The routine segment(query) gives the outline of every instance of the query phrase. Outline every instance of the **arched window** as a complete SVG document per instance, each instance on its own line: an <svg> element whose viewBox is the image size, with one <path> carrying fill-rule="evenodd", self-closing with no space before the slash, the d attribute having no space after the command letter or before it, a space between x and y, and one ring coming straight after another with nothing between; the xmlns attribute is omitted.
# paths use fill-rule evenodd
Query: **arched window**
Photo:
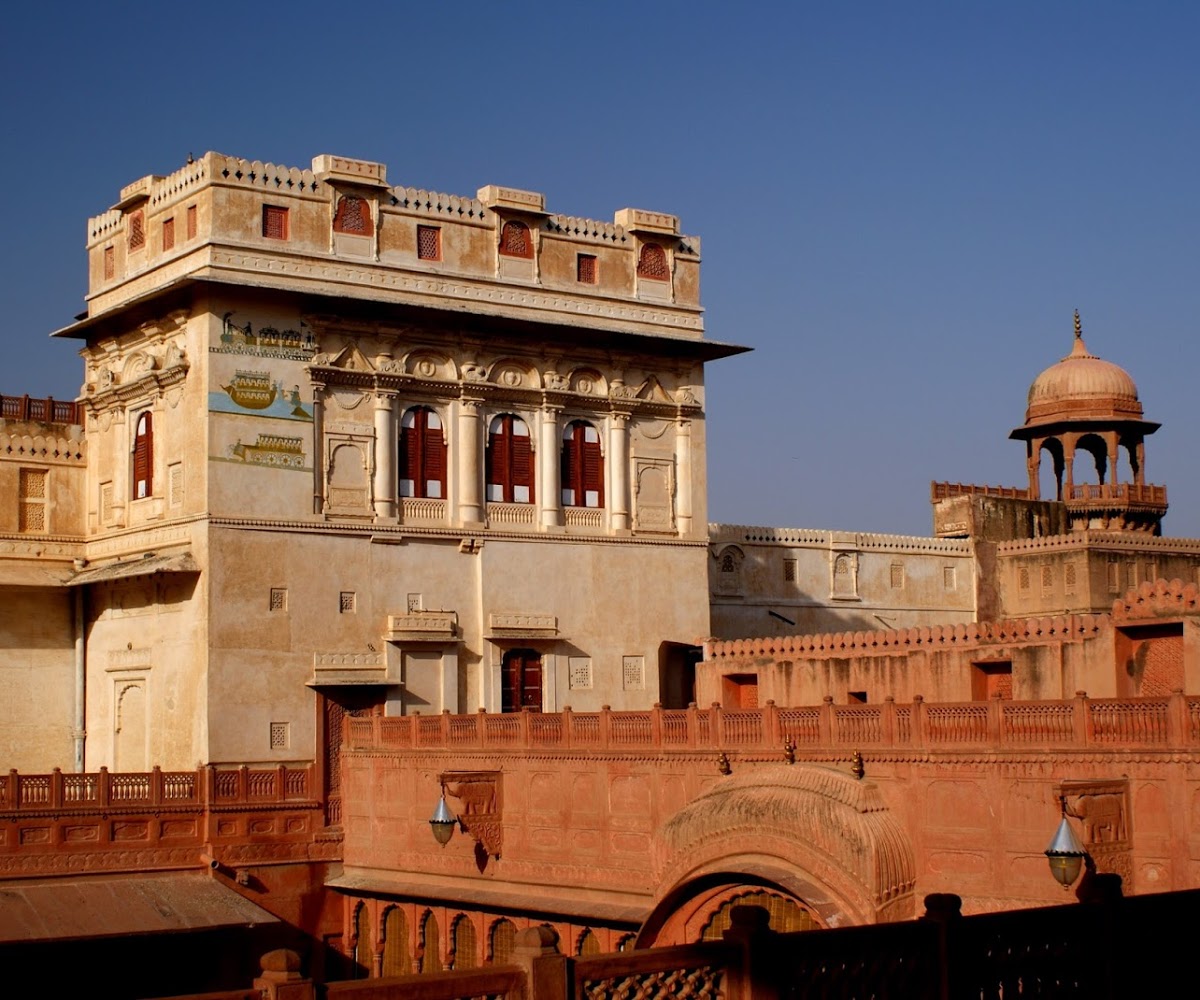
<svg viewBox="0 0 1200 1000"><path fill-rule="evenodd" d="M464 914L459 914L455 919L451 935L453 953L452 968L456 970L470 969L478 967L477 940L474 923Z"/></svg>
<svg viewBox="0 0 1200 1000"><path fill-rule="evenodd" d="M442 959L440 951L440 933L436 917L431 910L426 912L420 926L421 936L420 949L421 947L420 970L422 974L442 971Z"/></svg>
<svg viewBox="0 0 1200 1000"><path fill-rule="evenodd" d="M513 922L504 918L500 918L491 926L489 946L490 962L497 965L511 964L516 935L516 927Z"/></svg>
<svg viewBox="0 0 1200 1000"><path fill-rule="evenodd" d="M366 236L372 236L373 230L370 207L364 198L346 194L339 199L333 222L333 228L335 232Z"/></svg>
<svg viewBox="0 0 1200 1000"><path fill-rule="evenodd" d="M355 968L353 978L365 978L370 977L373 965L374 945L372 933L370 915L366 902L359 904L355 911L354 922L354 932L355 936L354 957Z"/></svg>
<svg viewBox="0 0 1200 1000"><path fill-rule="evenodd" d="M600 954L601 949L599 940L595 934L591 929L585 929L579 937L576 950L576 954L581 957L589 957Z"/></svg>
<svg viewBox="0 0 1200 1000"><path fill-rule="evenodd" d="M561 470L563 506L604 507L603 482L603 461L598 430L586 421L573 421L564 428Z"/></svg>
<svg viewBox="0 0 1200 1000"><path fill-rule="evenodd" d="M524 222L510 221L503 224L501 234L499 251L502 255L525 258L533 258L533 242L529 228Z"/></svg>
<svg viewBox="0 0 1200 1000"><path fill-rule="evenodd" d="M668 280L670 276L666 252L663 247L657 244L647 243L641 247L637 268L637 273L639 277L661 280Z"/></svg>
<svg viewBox="0 0 1200 1000"><path fill-rule="evenodd" d="M386 911L383 922L384 942L382 968L382 973L384 977L407 975L412 972L408 935L408 926L404 911L399 906L392 906Z"/></svg>
<svg viewBox="0 0 1200 1000"><path fill-rule="evenodd" d="M489 428L486 462L487 500L493 502L532 503L534 499L534 475L529 428L523 420L509 413L492 418Z"/></svg>
<svg viewBox="0 0 1200 1000"><path fill-rule="evenodd" d="M445 497L446 451L441 419L435 411L427 407L413 407L405 412L402 418L399 451L399 494L403 497L440 498Z"/></svg>
<svg viewBox="0 0 1200 1000"><path fill-rule="evenodd" d="M144 411L137 419L133 450L133 473L134 499L140 499L153 495L153 447L152 414Z"/></svg>

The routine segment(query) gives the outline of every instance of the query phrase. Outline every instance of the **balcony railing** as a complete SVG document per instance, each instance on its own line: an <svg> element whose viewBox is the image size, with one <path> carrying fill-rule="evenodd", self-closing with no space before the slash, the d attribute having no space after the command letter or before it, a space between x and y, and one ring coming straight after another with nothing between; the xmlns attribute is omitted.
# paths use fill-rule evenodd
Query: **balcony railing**
<svg viewBox="0 0 1200 1000"><path fill-rule="evenodd" d="M1149 484L1115 483L1104 484L1074 484L1067 499L1069 505L1083 504L1087 505L1126 504L1156 507L1167 505L1167 492L1165 486Z"/></svg>
<svg viewBox="0 0 1200 1000"><path fill-rule="evenodd" d="M0 418L48 423L77 424L82 423L82 411L79 403L68 401L59 401L52 398L32 398L27 395L21 396L0 395Z"/></svg>
<svg viewBox="0 0 1200 1000"><path fill-rule="evenodd" d="M835 705L830 699L818 706L781 708L770 702L758 709L728 710L716 705L706 709L582 712L453 714L348 718L344 737L348 749L502 749L517 753L548 748L671 752L728 749L776 754L786 741L810 753L846 753L855 749L967 749L1174 748L1200 748L1200 697L1177 694L1159 698L1091 699L1082 695L1067 700L1023 702L996 699L964 703L927 703L918 695L911 704Z"/></svg>

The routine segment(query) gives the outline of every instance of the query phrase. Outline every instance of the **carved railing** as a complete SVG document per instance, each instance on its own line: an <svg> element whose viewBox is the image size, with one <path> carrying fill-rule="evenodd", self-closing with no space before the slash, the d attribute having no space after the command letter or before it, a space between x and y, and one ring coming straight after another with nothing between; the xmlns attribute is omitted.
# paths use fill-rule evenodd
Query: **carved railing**
<svg viewBox="0 0 1200 1000"><path fill-rule="evenodd" d="M604 510L599 508L564 507L564 520L567 527L581 527L597 529L603 527Z"/></svg>
<svg viewBox="0 0 1200 1000"><path fill-rule="evenodd" d="M487 516L489 524L493 526L506 525L533 525L535 521L536 504L528 503L510 503L488 502L487 507Z"/></svg>
<svg viewBox="0 0 1200 1000"><path fill-rule="evenodd" d="M52 398L32 398L28 395L20 396L0 395L0 418L48 423L77 424L82 423L80 403L68 401L59 401Z"/></svg>
<svg viewBox="0 0 1200 1000"><path fill-rule="evenodd" d="M210 765L191 771L164 771L156 767L147 772L111 772L106 768L87 773L65 773L57 768L49 774L22 774L15 770L0 776L0 816L25 811L85 811L166 806L187 806L260 804L264 802L309 802L317 799L312 764L298 766L281 765L269 768L240 767L223 769Z"/></svg>
<svg viewBox="0 0 1200 1000"><path fill-rule="evenodd" d="M911 704L835 705L828 696L822 705L782 708L769 701L762 708L729 710L715 704L709 709L618 711L542 713L529 712L422 715L347 719L344 744L350 749L506 749L517 753L546 748L650 751L731 750L776 754L787 740L809 753L848 754L854 750L917 749L959 749L1200 748L1200 697L1177 693L1162 698L1092 699L1081 693L1072 699L1022 702L993 698L985 702L931 703L917 695Z"/></svg>
<svg viewBox="0 0 1200 1000"><path fill-rule="evenodd" d="M442 499L419 498L405 497L400 500L400 518L403 523L410 523L416 521L439 522L446 522L446 501Z"/></svg>
<svg viewBox="0 0 1200 1000"><path fill-rule="evenodd" d="M1028 489L1008 487L996 487L985 485L944 482L933 481L931 485L931 501L935 502L940 500L963 495L983 495L1002 498L1026 500L1030 499Z"/></svg>
<svg viewBox="0 0 1200 1000"><path fill-rule="evenodd" d="M1150 484L1114 483L1104 484L1073 484L1067 499L1068 503L1080 502L1111 503L1115 502L1163 506L1167 504L1166 486Z"/></svg>

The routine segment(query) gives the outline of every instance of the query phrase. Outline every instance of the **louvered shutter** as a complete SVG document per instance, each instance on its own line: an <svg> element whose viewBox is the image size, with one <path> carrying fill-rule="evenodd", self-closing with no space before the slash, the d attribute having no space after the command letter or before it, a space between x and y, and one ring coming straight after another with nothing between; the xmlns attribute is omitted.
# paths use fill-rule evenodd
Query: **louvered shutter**
<svg viewBox="0 0 1200 1000"><path fill-rule="evenodd" d="M604 507L603 482L603 459L598 441L589 441L585 439L582 443L582 474L584 497L584 506L593 507Z"/></svg>
<svg viewBox="0 0 1200 1000"><path fill-rule="evenodd" d="M419 496L419 471L420 432L414 420L414 425L402 427L399 448L399 465L401 485L400 492L402 496Z"/></svg>
<svg viewBox="0 0 1200 1000"><path fill-rule="evenodd" d="M511 490L509 474L509 418L497 418L493 420L489 436L486 462L487 499L492 502L503 502L511 499Z"/></svg>
<svg viewBox="0 0 1200 1000"><path fill-rule="evenodd" d="M442 498L445 494L446 466L446 447L441 427L428 427L426 422L423 438L424 477L422 497Z"/></svg>
<svg viewBox="0 0 1200 1000"><path fill-rule="evenodd" d="M513 428L514 433L510 439L511 475L511 490L509 498L515 502L530 503L534 502L534 473L531 446L531 439L528 433L521 435L516 434L516 422L514 419Z"/></svg>
<svg viewBox="0 0 1200 1000"><path fill-rule="evenodd" d="M578 426L573 424L570 427L571 435L564 435L560 468L562 495L562 504L569 506L575 505L577 492L576 474L578 450Z"/></svg>
<svg viewBox="0 0 1200 1000"><path fill-rule="evenodd" d="M135 499L152 496L153 443L152 430L152 415L144 412L138 420L134 448L134 469Z"/></svg>

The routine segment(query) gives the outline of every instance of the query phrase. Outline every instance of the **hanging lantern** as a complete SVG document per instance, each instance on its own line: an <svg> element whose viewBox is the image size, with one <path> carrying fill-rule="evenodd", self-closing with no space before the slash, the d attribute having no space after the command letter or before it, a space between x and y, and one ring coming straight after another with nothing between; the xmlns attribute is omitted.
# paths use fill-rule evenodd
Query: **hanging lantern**
<svg viewBox="0 0 1200 1000"><path fill-rule="evenodd" d="M1078 878L1087 853L1075 833L1067 817L1064 814L1050 843L1045 851L1052 874L1066 891Z"/></svg>
<svg viewBox="0 0 1200 1000"><path fill-rule="evenodd" d="M452 837L454 827L457 821L447 806L443 794L429 822L434 836L438 843L444 847Z"/></svg>

